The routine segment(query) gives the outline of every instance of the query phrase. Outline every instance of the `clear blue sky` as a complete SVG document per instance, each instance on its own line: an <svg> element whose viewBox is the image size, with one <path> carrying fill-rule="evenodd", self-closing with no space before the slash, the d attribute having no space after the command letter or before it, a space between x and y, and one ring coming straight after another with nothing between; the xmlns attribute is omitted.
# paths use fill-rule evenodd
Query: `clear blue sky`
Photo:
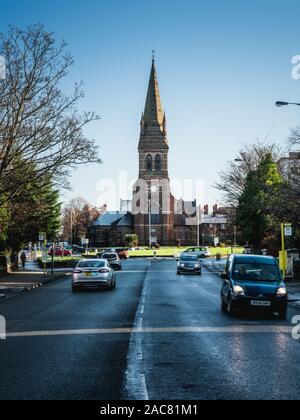
<svg viewBox="0 0 300 420"><path fill-rule="evenodd" d="M300 54L300 0L215 0L209 1L195 0L0 0L0 31L5 31L8 24L24 27L28 24L43 22L48 30L54 31L58 40L65 39L77 62L64 87L68 91L75 81L81 80L85 82L86 97L81 104L82 109L95 110L103 119L89 127L87 134L95 137L101 149L102 165L79 169L70 180L74 191L66 194L66 198L81 195L96 205L99 195L96 190L97 180L103 178L117 179L119 169L129 171L129 178L136 178L138 171L137 149L141 111L144 105L150 69L152 48L156 50L157 64L162 100L167 113L170 145L170 173L173 178L203 178L206 186L206 201L211 204L218 199L218 194L211 186L227 160L233 158L241 145L269 135L269 139L284 145L291 127L297 125L300 119L299 108L276 109L273 103L278 99L300 101L300 81L292 80L292 56Z"/></svg>

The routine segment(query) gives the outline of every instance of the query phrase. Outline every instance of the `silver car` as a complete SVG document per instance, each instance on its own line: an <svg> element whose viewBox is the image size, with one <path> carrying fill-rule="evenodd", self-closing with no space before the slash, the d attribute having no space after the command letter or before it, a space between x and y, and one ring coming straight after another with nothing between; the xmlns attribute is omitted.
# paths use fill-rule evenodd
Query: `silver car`
<svg viewBox="0 0 300 420"><path fill-rule="evenodd" d="M76 267L73 272L72 286L72 290L75 292L84 287L91 288L95 288L106 287L112 290L116 288L116 275L114 271L109 264L107 260L99 259L85 259L80 261Z"/></svg>

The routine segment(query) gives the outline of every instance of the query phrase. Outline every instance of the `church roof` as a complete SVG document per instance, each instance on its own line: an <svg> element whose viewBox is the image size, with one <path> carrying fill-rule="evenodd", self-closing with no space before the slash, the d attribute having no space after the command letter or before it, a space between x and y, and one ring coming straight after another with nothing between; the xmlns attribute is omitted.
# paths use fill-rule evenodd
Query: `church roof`
<svg viewBox="0 0 300 420"><path fill-rule="evenodd" d="M116 225L122 227L129 227L133 225L133 218L132 214L128 212L124 213L125 212L114 211L116 212L110 211L112 212L107 212L102 215L94 222L94 226L103 226L108 227L114 225Z"/></svg>
<svg viewBox="0 0 300 420"><path fill-rule="evenodd" d="M121 220L117 222L117 226L122 227L133 227L134 225L134 218L132 214L128 212L129 213L125 214Z"/></svg>
<svg viewBox="0 0 300 420"><path fill-rule="evenodd" d="M163 126L165 119L164 112L161 101L158 83L156 69L155 64L155 60L153 59L147 95L144 113L143 117L144 123L151 125L157 123L161 126Z"/></svg>
<svg viewBox="0 0 300 420"><path fill-rule="evenodd" d="M119 221L124 217L124 213L118 212L110 212L108 211L102 215L95 221L94 225L97 226L110 226L114 223Z"/></svg>

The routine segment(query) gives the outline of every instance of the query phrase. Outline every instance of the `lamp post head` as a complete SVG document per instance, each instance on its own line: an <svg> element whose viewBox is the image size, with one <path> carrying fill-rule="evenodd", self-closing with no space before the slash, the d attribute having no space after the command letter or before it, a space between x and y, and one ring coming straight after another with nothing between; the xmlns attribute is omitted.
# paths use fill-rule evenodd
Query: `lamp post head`
<svg viewBox="0 0 300 420"><path fill-rule="evenodd" d="M290 104L288 102L278 101L277 101L275 105L278 107L288 106Z"/></svg>

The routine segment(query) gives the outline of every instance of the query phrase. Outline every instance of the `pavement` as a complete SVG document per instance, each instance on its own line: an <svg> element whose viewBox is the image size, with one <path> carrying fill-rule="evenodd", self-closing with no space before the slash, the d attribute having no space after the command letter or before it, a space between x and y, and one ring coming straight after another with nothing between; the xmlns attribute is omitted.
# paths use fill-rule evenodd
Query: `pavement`
<svg viewBox="0 0 300 420"><path fill-rule="evenodd" d="M56 270L53 275L49 272L44 273L38 266L35 262L28 262L26 265L26 269L11 273L5 276L0 276L0 299L7 299L14 296L19 293L33 290L51 282L58 280L69 272L70 272L70 269Z"/></svg>
<svg viewBox="0 0 300 420"><path fill-rule="evenodd" d="M0 314L6 321L7 332L6 340L0 340L0 400L30 399L37 400L139 400L202 400L271 399L275 400L298 399L300 394L300 362L299 341L292 337L294 316L299 315L299 309L289 306L287 321L280 321L276 316L254 313L248 316L230 316L220 311L220 292L222 281L217 271L204 267L202 276L177 275L175 260L130 260L123 263L123 270L117 273L117 288L113 291L89 291L72 293L69 276L31 292L19 294L12 299L0 301Z"/></svg>

